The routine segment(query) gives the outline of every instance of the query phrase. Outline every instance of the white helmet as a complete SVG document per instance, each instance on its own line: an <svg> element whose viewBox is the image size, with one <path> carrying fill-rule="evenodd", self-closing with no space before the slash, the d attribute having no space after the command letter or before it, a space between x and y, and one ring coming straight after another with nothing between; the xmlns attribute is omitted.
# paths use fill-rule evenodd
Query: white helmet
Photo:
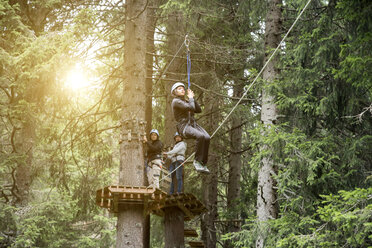
<svg viewBox="0 0 372 248"><path fill-rule="evenodd" d="M177 132L176 131L173 137L176 138L178 136L180 136L182 139L182 136Z"/></svg>
<svg viewBox="0 0 372 248"><path fill-rule="evenodd" d="M177 87L181 86L185 88L186 89L184 84L181 82L177 82L174 84L173 85L171 89L171 94L173 94L173 92Z"/></svg>
<svg viewBox="0 0 372 248"><path fill-rule="evenodd" d="M158 138L160 136L158 130L156 129L152 129L149 134L151 135L153 133L157 134Z"/></svg>

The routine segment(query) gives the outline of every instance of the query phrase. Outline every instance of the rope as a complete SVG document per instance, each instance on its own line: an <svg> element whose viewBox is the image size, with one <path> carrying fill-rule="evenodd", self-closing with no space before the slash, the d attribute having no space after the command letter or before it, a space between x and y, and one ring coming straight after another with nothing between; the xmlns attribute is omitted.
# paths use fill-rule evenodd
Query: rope
<svg viewBox="0 0 372 248"><path fill-rule="evenodd" d="M188 35L186 35L185 38L185 42L184 42L187 52L187 73L188 85L189 90L191 86L190 78L191 70L191 62L189 46L190 40L188 39Z"/></svg>
<svg viewBox="0 0 372 248"><path fill-rule="evenodd" d="M268 64L274 56L275 55L277 51L284 42L288 35L291 31L308 6L312 0L308 0L307 4L305 6L300 13L292 25L283 38L279 44L273 52L253 81L245 91L241 97L222 122L213 133L210 138L213 138L214 136L225 123L232 113L237 107L260 76ZM167 175L166 177L171 175L173 173L180 167L184 165L189 159L195 155L195 151L181 164ZM159 182L159 183L166 178L163 177Z"/></svg>

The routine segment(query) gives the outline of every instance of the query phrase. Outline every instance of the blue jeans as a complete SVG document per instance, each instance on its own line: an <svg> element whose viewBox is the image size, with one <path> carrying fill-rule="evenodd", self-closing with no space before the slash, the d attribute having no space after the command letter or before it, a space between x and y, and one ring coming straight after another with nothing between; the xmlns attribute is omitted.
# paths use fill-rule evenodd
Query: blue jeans
<svg viewBox="0 0 372 248"><path fill-rule="evenodd" d="M170 187L170 194L174 194L174 190L175 180L177 180L177 193L182 193L182 189L183 183L182 179L183 175L183 166L181 166L170 176L172 177L172 181ZM179 160L172 163L171 164L169 168L169 172L171 172L177 168L177 167L183 163L183 161ZM175 177L174 175L175 173Z"/></svg>

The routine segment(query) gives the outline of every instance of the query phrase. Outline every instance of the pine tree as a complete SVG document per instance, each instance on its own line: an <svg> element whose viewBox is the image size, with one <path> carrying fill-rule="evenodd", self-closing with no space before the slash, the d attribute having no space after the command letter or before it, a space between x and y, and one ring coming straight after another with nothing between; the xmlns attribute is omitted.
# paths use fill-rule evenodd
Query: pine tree
<svg viewBox="0 0 372 248"><path fill-rule="evenodd" d="M274 175L276 174L275 164L270 154L270 146L263 144L260 148L261 151L265 151L266 153L261 161L261 167L258 174L257 203L257 218L262 229L256 243L256 247L265 247L265 237L270 232L265 222L278 217L277 198L276 190L274 189L275 185ZM269 61L270 56L272 49L274 49L280 44L281 18L281 0L273 0L268 3L269 5L265 25L265 62L268 62L263 72L263 78L268 86L276 81L279 76L277 61L276 57ZM271 92L268 91L268 87L264 87L262 94L261 119L265 129L262 133L264 137L269 130L275 128L275 124L277 120L277 107L275 103L275 99Z"/></svg>

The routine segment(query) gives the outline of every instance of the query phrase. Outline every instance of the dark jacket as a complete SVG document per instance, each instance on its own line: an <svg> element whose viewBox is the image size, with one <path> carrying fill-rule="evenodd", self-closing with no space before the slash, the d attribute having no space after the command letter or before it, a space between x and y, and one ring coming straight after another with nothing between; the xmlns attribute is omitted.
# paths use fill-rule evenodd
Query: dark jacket
<svg viewBox="0 0 372 248"><path fill-rule="evenodd" d="M179 97L177 97L173 99L172 104L172 108L175 119L177 122L177 129L180 134L183 134L184 127L188 124L192 125L196 124L195 123L194 113L201 113L201 109L199 105L194 99L195 98L190 98L188 101L183 98Z"/></svg>
<svg viewBox="0 0 372 248"><path fill-rule="evenodd" d="M147 146L147 157L149 162L155 159L161 159L161 157L163 146L162 142L159 140L157 140L153 141L151 140L146 142Z"/></svg>

